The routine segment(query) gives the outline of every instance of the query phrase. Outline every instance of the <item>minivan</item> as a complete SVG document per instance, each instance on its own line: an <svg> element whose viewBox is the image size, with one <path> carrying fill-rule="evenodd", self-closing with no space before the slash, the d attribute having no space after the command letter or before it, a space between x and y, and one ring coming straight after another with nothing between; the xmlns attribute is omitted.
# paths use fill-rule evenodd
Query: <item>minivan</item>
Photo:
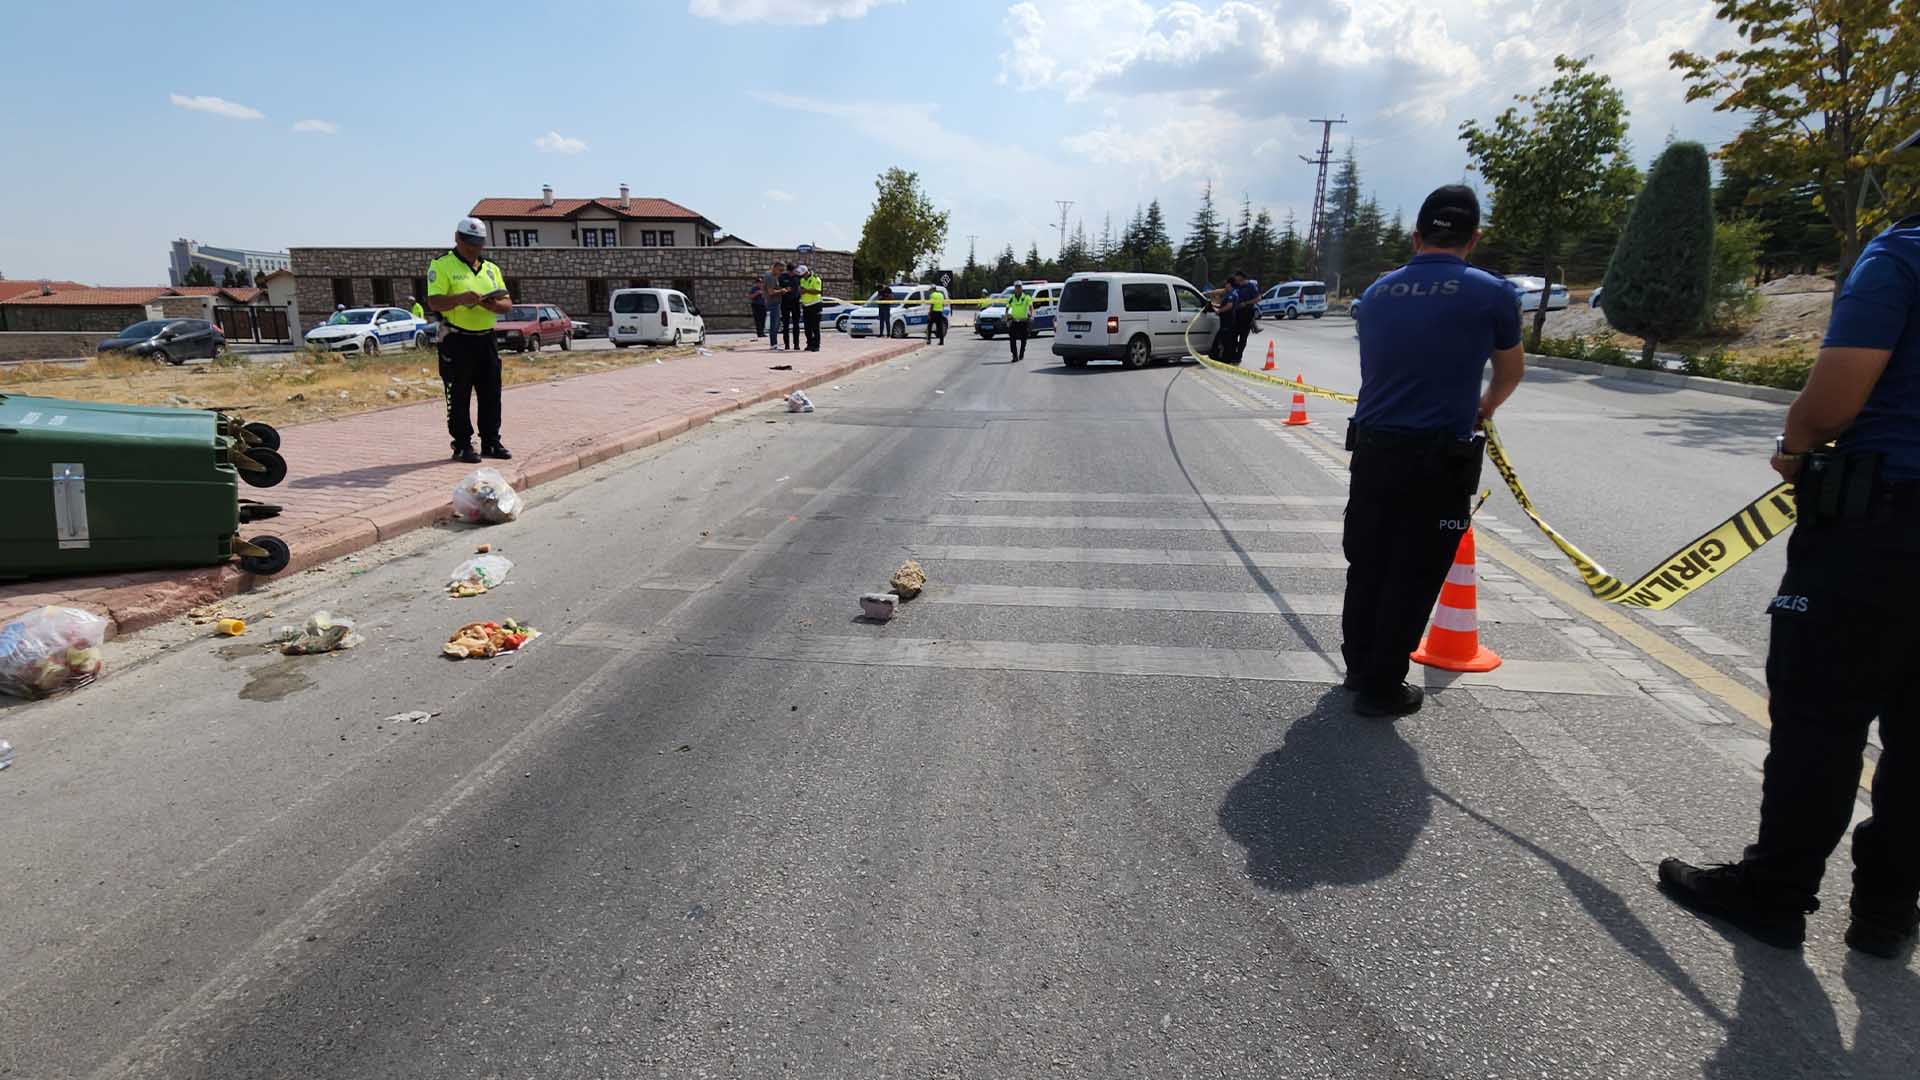
<svg viewBox="0 0 1920 1080"><path fill-rule="evenodd" d="M684 294L672 288L620 288L612 293L610 303L611 319L607 335L615 346L622 348L635 344L656 345L702 343L706 340L704 320L697 306Z"/></svg>
<svg viewBox="0 0 1920 1080"><path fill-rule="evenodd" d="M1257 308L1261 316L1296 319L1304 314L1316 319L1321 318L1327 310L1327 288L1323 281L1294 280L1274 286L1261 296L1257 303Z"/></svg>
<svg viewBox="0 0 1920 1080"><path fill-rule="evenodd" d="M1188 356L1188 326L1192 326L1192 343L1203 347L1218 332L1219 320L1205 297L1190 282L1172 275L1153 273L1087 272L1073 275L1062 285L1052 351L1071 368L1083 368L1091 360L1121 360L1129 368L1145 368L1155 361Z"/></svg>

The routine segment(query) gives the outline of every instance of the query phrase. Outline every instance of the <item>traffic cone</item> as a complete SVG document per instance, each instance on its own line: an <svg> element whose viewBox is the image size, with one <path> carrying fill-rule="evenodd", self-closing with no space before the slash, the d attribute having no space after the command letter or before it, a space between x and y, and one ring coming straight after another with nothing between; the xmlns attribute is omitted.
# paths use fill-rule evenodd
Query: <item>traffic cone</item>
<svg viewBox="0 0 1920 1080"><path fill-rule="evenodd" d="M1457 547L1453 564L1442 587L1428 633L1418 649L1411 654L1412 661L1431 667L1458 672L1487 672L1503 663L1498 654L1480 644L1477 615L1477 584L1475 542L1470 525Z"/></svg>
<svg viewBox="0 0 1920 1080"><path fill-rule="evenodd" d="M1267 371L1271 371L1275 370L1275 343L1270 340L1263 370Z"/></svg>
<svg viewBox="0 0 1920 1080"><path fill-rule="evenodd" d="M1304 392L1296 389L1292 397L1290 413L1283 426L1304 426L1310 423L1306 410L1306 404ZM1304 382L1303 374L1297 374L1294 381L1299 384Z"/></svg>

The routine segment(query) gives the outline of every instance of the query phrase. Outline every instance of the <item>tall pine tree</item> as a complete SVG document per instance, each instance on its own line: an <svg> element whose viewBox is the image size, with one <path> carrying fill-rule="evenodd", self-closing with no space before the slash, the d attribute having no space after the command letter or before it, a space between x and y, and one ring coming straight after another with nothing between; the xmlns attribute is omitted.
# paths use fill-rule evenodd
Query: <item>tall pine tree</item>
<svg viewBox="0 0 1920 1080"><path fill-rule="evenodd" d="M1617 329L1644 338L1642 363L1650 367L1657 342L1686 333L1697 325L1709 300L1714 234L1711 182L1707 151L1697 142L1674 142L1656 160L1636 198L1603 282L1602 308L1609 323Z"/></svg>
<svg viewBox="0 0 1920 1080"><path fill-rule="evenodd" d="M1199 206L1190 222L1189 234L1182 243L1177 256L1177 269L1196 285L1205 288L1224 277L1229 270L1222 266L1220 240L1221 225L1218 213L1214 207L1210 180L1204 187Z"/></svg>
<svg viewBox="0 0 1920 1080"><path fill-rule="evenodd" d="M1350 142L1328 192L1321 228L1320 255L1317 272L1323 277L1337 277L1345 267L1348 236L1358 215L1361 201L1359 172L1353 146Z"/></svg>
<svg viewBox="0 0 1920 1080"><path fill-rule="evenodd" d="M1278 240L1273 269L1274 283L1297 279L1302 271L1303 249L1303 240L1298 230L1297 216L1289 209Z"/></svg>

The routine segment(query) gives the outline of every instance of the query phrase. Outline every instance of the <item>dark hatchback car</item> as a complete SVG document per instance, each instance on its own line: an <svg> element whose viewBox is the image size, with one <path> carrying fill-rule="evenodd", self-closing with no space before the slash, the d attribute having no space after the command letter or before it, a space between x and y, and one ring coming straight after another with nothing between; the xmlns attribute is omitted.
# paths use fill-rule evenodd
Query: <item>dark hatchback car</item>
<svg viewBox="0 0 1920 1080"><path fill-rule="evenodd" d="M97 352L121 351L178 365L188 359L217 357L224 348L226 341L222 332L209 321L194 319L145 320L132 325L99 344Z"/></svg>

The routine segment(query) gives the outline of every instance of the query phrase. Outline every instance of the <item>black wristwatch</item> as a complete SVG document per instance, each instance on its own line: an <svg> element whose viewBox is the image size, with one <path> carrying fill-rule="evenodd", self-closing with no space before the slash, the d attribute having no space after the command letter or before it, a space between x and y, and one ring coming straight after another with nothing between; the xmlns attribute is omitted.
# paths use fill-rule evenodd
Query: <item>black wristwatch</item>
<svg viewBox="0 0 1920 1080"><path fill-rule="evenodd" d="M1776 435L1775 443L1775 456L1789 460L1803 458L1806 452L1789 452L1786 447L1786 437L1784 433Z"/></svg>

